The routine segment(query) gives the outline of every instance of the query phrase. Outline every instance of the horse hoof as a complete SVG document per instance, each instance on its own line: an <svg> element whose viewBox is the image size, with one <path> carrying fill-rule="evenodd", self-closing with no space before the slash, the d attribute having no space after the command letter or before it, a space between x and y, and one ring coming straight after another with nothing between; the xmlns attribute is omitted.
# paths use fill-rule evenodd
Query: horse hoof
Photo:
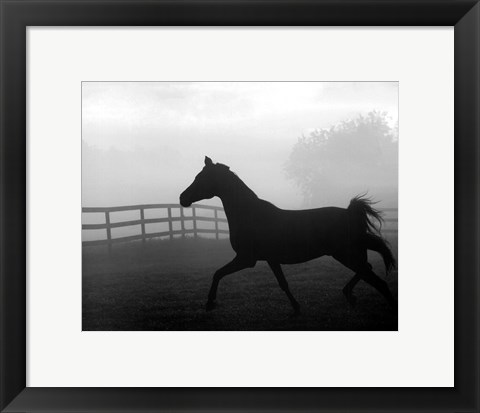
<svg viewBox="0 0 480 413"><path fill-rule="evenodd" d="M206 305L206 310L207 312L213 310L215 307L215 302L213 301L208 301Z"/></svg>

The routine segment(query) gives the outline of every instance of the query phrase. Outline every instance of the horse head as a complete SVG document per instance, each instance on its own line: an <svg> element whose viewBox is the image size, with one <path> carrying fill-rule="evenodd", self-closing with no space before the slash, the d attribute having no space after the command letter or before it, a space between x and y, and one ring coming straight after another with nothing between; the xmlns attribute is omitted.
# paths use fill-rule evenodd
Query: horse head
<svg viewBox="0 0 480 413"><path fill-rule="evenodd" d="M203 199L209 199L219 195L220 178L225 170L229 170L228 166L221 164L214 164L210 158L206 156L204 161L205 165L198 175L195 178L192 184L188 188L184 190L180 196L180 204L184 207L189 207L193 203Z"/></svg>

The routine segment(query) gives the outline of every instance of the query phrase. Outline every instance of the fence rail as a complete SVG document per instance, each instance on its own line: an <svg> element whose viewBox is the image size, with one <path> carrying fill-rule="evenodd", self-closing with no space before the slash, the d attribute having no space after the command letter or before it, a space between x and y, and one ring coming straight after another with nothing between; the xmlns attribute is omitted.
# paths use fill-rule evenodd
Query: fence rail
<svg viewBox="0 0 480 413"><path fill-rule="evenodd" d="M222 207L197 204L193 204L188 210L192 210L192 215L185 215L184 208L177 204L147 204L145 205L117 206L113 207L86 207L82 208L82 213L86 214L91 213L103 213L105 216L105 222L92 224L82 224L82 231L97 230L106 229L106 238L97 240L83 241L82 246L108 245L110 251L112 244L129 241L140 240L144 242L148 239L160 237L168 237L172 240L175 235L179 235L184 236L192 234L196 237L200 234L213 234L218 240L221 234L227 235L230 231L219 228L220 223L229 225L226 218L219 217L219 212L224 212ZM141 232L140 234L119 237L113 238L111 230L115 228L127 227L130 226L140 226ZM140 211L140 219L132 219L125 221L112 222L110 214L116 212L124 212L127 211ZM153 218L145 218L145 210L154 209L167 210L167 217ZM168 223L168 230L156 232L146 232L146 225L156 223ZM199 228L198 222L214 222L214 229ZM385 233L398 233L398 228L386 228L381 231ZM203 210L209 210L214 212L214 216L204 216L199 212ZM398 220L397 216L383 219L388 223L396 223ZM394 208L383 208L382 212L397 212L398 210ZM180 222L180 229L173 229L173 223ZM185 228L185 222L193 222L192 228ZM173 210L179 210L179 216L173 216Z"/></svg>
<svg viewBox="0 0 480 413"><path fill-rule="evenodd" d="M112 244L129 241L138 240L146 241L148 239L160 237L170 237L171 240L176 235L183 235L192 234L196 237L200 234L213 234L218 240L221 234L229 234L228 230L219 228L219 223L229 224L226 218L219 217L219 212L223 212L223 208L215 206L211 206L198 204L193 204L189 209L193 215L185 215L184 208L177 204L147 204L145 205L139 205L108 207L86 207L82 208L82 213L86 214L91 213L103 213L105 218L103 223L87 224L81 224L84 231L106 229L106 238L97 240L85 241L82 242L82 246L108 245L110 250ZM112 222L111 212L140 211L140 219L136 219L116 222ZM112 229L130 226L140 226L141 232L140 234L112 238ZM145 218L145 210L149 209L167 210L167 217L153 218ZM156 223L168 223L168 230L156 232L146 232L146 225ZM199 228L198 222L214 222L215 229ZM213 211L214 216L204 216L199 212L203 210L208 210ZM193 228L188 228L184 227L186 222L193 222ZM180 222L180 229L173 229L173 223ZM173 216L174 210L179 210L179 216Z"/></svg>

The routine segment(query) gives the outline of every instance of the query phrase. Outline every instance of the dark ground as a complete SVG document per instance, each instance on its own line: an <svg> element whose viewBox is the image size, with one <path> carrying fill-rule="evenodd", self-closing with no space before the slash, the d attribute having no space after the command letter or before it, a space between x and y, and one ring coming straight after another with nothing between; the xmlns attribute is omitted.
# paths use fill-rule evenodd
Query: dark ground
<svg viewBox="0 0 480 413"><path fill-rule="evenodd" d="M207 313L205 307L213 273L235 256L228 240L194 239L176 239L172 241L150 240L143 247L141 243L114 244L111 259L103 247L85 247L83 251L83 330L120 330L124 331L141 330L363 330L397 330L397 315L391 310L383 296L362 281L356 287L357 304L352 308L343 297L342 288L354 274L330 257L324 257L302 264L282 266L292 292L301 306L301 314L295 317L289 302L266 263L260 261L255 268L244 270L226 277L221 281L217 297L217 309ZM386 280L393 294L397 297L397 271L393 272L385 278L385 272L380 257L375 253L369 254L370 260L377 274ZM396 237L390 240L395 256L397 249Z"/></svg>

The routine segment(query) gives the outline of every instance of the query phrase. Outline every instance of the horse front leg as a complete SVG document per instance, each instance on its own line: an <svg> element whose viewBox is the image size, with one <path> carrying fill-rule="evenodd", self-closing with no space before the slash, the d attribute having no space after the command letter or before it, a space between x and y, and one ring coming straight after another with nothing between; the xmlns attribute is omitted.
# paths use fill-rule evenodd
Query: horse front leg
<svg viewBox="0 0 480 413"><path fill-rule="evenodd" d="M215 307L215 302L218 286L221 279L228 275L246 268L253 267L255 266L256 262L255 260L245 258L237 255L233 260L215 272L210 289L206 306L207 311L213 310Z"/></svg>

